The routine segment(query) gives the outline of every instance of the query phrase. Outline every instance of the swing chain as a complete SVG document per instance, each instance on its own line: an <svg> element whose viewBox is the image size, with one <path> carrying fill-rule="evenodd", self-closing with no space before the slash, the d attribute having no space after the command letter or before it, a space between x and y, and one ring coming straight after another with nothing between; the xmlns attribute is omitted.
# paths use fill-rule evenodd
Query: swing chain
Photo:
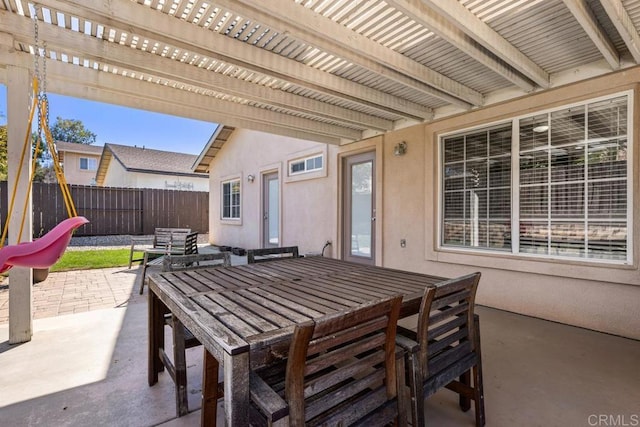
<svg viewBox="0 0 640 427"><path fill-rule="evenodd" d="M41 56L40 47L39 32L38 15L38 11L40 6L37 3L33 5L34 11L32 18L34 22L34 66L34 70L36 81L40 82L42 81L40 71L40 54ZM42 138L42 119L40 114L37 114L38 125L36 139L41 140ZM42 88L38 85L37 93L35 95L38 100L38 106L42 105L41 104L42 96Z"/></svg>
<svg viewBox="0 0 640 427"><path fill-rule="evenodd" d="M43 40L43 49L42 70L42 74L40 83L42 87L41 92L44 100L46 99L47 87L47 42ZM47 124L49 119L48 115L48 108L46 114L47 112L46 118Z"/></svg>
<svg viewBox="0 0 640 427"><path fill-rule="evenodd" d="M38 4L33 4L34 12L33 16L34 24L34 31L35 55L34 62L35 74L40 86L38 89L38 98L41 99L43 93L47 92L46 84L47 66L46 55L47 57L47 46L46 41L42 41L42 48L40 45L38 12L40 7ZM42 73L40 73L40 58L42 55Z"/></svg>
<svg viewBox="0 0 640 427"><path fill-rule="evenodd" d="M38 90L36 96L38 100L38 105L39 109L45 107L44 115L45 125L48 125L49 117L49 110L47 106L47 86L46 88L47 64L46 58L47 52L46 40L42 42L42 49L40 45L38 14L40 8L40 4L34 3L33 7L34 9L33 17L34 23L34 32L35 54L34 63L35 75L38 82ZM38 114L38 128L37 137L39 140L43 140L43 114ZM40 58L42 55L42 70L40 67Z"/></svg>
<svg viewBox="0 0 640 427"><path fill-rule="evenodd" d="M35 74L37 79L40 80L39 61L40 54L39 39L39 28L37 15L38 13L39 5L34 3L34 13L32 17L34 24L34 54L34 68Z"/></svg>

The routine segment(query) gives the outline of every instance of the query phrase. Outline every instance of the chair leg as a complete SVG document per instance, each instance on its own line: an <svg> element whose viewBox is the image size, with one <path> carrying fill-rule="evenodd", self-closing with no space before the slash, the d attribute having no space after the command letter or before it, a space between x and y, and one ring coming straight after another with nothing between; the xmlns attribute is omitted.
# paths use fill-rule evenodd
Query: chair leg
<svg viewBox="0 0 640 427"><path fill-rule="evenodd" d="M479 318L476 315L475 320L475 346L477 357L477 364L473 367L474 383L474 397L476 421L476 427L480 427L484 426L486 421L485 414L483 383L482 364Z"/></svg>
<svg viewBox="0 0 640 427"><path fill-rule="evenodd" d="M140 288L139 294L142 295L143 294L146 271L148 263L148 254L149 253L145 252L143 260L143 267L141 275L141 279Z"/></svg>
<svg viewBox="0 0 640 427"><path fill-rule="evenodd" d="M405 361L404 354L396 359L396 396L398 408L398 416L395 424L399 426L407 426L407 414L410 410L410 402L407 398L405 375Z"/></svg>
<svg viewBox="0 0 640 427"><path fill-rule="evenodd" d="M486 421L485 418L484 395L483 390L482 372L481 365L479 364L473 368L474 378L474 398L476 423L476 427L483 427Z"/></svg>
<svg viewBox="0 0 640 427"><path fill-rule="evenodd" d="M131 269L132 265L133 256L134 252L134 243L131 243L131 246L129 260L128 268Z"/></svg>
<svg viewBox="0 0 640 427"><path fill-rule="evenodd" d="M421 370L419 364L418 354L413 354L408 356L407 360L405 362L407 365L409 373L408 377L411 408L411 418L413 426L425 427L425 411L423 381L421 375Z"/></svg>
<svg viewBox="0 0 640 427"><path fill-rule="evenodd" d="M467 412L471 407L471 399L463 394L459 394L459 406L463 412ZM460 383L466 386L471 387L471 374L470 370L462 374L459 378Z"/></svg>
<svg viewBox="0 0 640 427"><path fill-rule="evenodd" d="M174 316L172 316L173 348L173 353L175 372L176 402L176 409L178 417L188 414L187 376L186 367L185 344L185 329L181 322Z"/></svg>

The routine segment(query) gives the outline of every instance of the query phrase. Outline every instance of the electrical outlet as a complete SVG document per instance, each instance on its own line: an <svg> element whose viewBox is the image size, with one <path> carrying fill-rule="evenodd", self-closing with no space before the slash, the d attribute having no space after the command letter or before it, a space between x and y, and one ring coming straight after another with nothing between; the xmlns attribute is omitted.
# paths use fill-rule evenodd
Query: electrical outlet
<svg viewBox="0 0 640 427"><path fill-rule="evenodd" d="M401 238L400 243L401 248L405 248L406 246L406 239L402 239Z"/></svg>

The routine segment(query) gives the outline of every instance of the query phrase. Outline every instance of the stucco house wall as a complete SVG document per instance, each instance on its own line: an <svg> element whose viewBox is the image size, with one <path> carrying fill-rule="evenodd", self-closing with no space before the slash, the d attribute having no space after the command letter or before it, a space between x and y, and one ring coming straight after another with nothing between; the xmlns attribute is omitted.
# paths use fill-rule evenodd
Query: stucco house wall
<svg viewBox="0 0 640 427"><path fill-rule="evenodd" d="M315 175L309 179L291 180L287 178L287 159L297 158L307 153L326 152L327 145L241 129L236 129L210 167L210 241L214 244L246 248L262 247L262 222L261 215L262 179L263 175L275 171L279 172L280 204L280 232L281 246L298 245L301 253L319 252L327 240L335 240L336 218L336 202L333 191L335 185L329 182L336 177L336 165L332 159L327 162L328 172L322 176ZM241 186L241 220L221 220L221 185L225 180L239 178ZM253 182L248 181L249 174L255 177ZM330 254L330 248L324 254Z"/></svg>
<svg viewBox="0 0 640 427"><path fill-rule="evenodd" d="M105 177L103 186L114 187L139 188L166 189L170 189L196 191L209 191L209 178L183 177L174 175L154 174L128 171L118 162L111 162L109 168Z"/></svg>
<svg viewBox="0 0 640 427"><path fill-rule="evenodd" d="M111 162L105 176L104 182L103 186L115 187L136 188L135 182L131 182L130 175L122 165L118 162Z"/></svg>
<svg viewBox="0 0 640 427"><path fill-rule="evenodd" d="M208 174L200 172L193 172L192 166L197 156L188 154L150 149L144 147L130 146L109 143L105 145L99 164L98 169L95 173L97 185L101 186L116 187L162 189L186 191L209 191L209 179Z"/></svg>
<svg viewBox="0 0 640 427"><path fill-rule="evenodd" d="M475 271L483 272L477 297L479 304L632 338L640 339L640 160L638 125L640 121L640 67L516 99L474 111L399 130L342 147L327 146L327 178L291 183L281 181L283 245L298 244L302 251L317 251L326 239L333 240L332 252L324 254L337 257L340 252L340 161L344 156L368 150L376 151L377 186L376 263L383 266L446 276L457 276ZM633 234L628 237L634 256L630 265L544 259L507 254L484 253L438 248L439 207L440 201L438 143L440 134L494 123L506 119L627 90L633 90L633 133L632 156ZM276 169L286 174L286 160L291 153L325 145L245 131L236 131L211 164L211 243L247 247L259 247L261 240L261 187L257 178L254 183L247 183L246 175ZM242 188L242 220L233 224L220 220L220 181L232 176L240 176ZM408 144L406 156L394 156L393 147L402 140ZM400 239L406 239L406 247L400 247Z"/></svg>
<svg viewBox="0 0 640 427"><path fill-rule="evenodd" d="M96 166L99 161L100 155L83 154L70 152L65 153L64 168L64 172L65 178L68 184L90 185L95 183L95 177L96 169L90 170L84 170L80 168L80 158L94 159L96 163Z"/></svg>
<svg viewBox="0 0 640 427"><path fill-rule="evenodd" d="M71 184L86 185L95 185L96 170L102 153L102 147L84 144L56 141L56 148L58 153L59 159L63 166L63 170L67 183ZM80 158L95 160L96 169L81 169Z"/></svg>
<svg viewBox="0 0 640 427"><path fill-rule="evenodd" d="M439 176L438 139L440 134L489 124L533 112L632 89L634 93L634 123L640 123L638 82L640 78L640 69L635 69L533 95L480 110L387 134L384 138L384 237L382 242L383 262L385 266L446 276L454 276L477 271L483 272L476 300L479 304L632 338L640 339L640 288L639 253L640 207L638 126L633 126L633 183L633 234L629 240L633 245L633 265L611 265L589 262L534 259L507 254L503 256L442 249L437 250L439 218ZM399 157L393 155L393 145L403 140L408 144L407 155ZM406 248L400 248L399 239L407 239Z"/></svg>

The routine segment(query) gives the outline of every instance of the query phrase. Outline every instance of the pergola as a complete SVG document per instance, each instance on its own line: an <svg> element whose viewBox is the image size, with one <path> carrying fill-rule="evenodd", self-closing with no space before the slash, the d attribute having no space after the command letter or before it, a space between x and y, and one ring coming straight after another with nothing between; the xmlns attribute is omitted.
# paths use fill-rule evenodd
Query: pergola
<svg viewBox="0 0 640 427"><path fill-rule="evenodd" d="M13 170L27 127L30 87L36 51L46 56L46 89L50 92L331 144L344 144L416 124L636 65L640 60L640 0L403 0L65 0L1 0L0 5L0 81L8 86L9 172L10 185L29 172ZM10 330L12 343L28 340L31 335L31 271L15 268L12 277ZM27 179L21 179L20 193L26 194ZM22 240L31 239L30 220ZM10 236L10 243L18 240L15 230Z"/></svg>

